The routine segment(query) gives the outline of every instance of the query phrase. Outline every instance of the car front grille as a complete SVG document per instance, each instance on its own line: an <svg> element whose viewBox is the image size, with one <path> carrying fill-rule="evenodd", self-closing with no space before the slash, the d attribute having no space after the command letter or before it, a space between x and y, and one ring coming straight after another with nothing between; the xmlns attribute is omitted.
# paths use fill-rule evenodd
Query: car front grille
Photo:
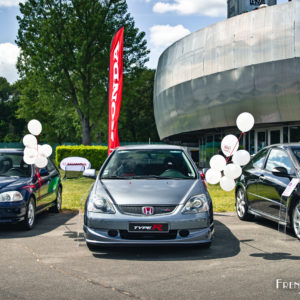
<svg viewBox="0 0 300 300"><path fill-rule="evenodd" d="M147 205L139 206L132 206L120 205L119 207L121 211L122 212L126 214L143 215L142 208ZM154 208L154 213L151 215L164 214L169 214L173 212L175 210L176 206L150 206Z"/></svg>
<svg viewBox="0 0 300 300"><path fill-rule="evenodd" d="M177 234L177 230L171 230L167 233L148 233L137 232L135 233L129 232L126 230L120 230L120 236L122 239L133 240L167 240L176 239Z"/></svg>

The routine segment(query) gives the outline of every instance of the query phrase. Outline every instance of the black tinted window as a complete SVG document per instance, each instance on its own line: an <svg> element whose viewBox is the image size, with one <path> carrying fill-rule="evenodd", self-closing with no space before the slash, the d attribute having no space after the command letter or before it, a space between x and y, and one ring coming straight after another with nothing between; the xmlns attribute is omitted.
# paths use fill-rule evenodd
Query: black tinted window
<svg viewBox="0 0 300 300"><path fill-rule="evenodd" d="M252 159L252 161L251 162L253 167L258 169L262 169L264 165L264 163L268 150L269 149L265 149L261 151Z"/></svg>
<svg viewBox="0 0 300 300"><path fill-rule="evenodd" d="M9 177L13 176L16 177L30 177L31 175L31 166L27 164L23 161L23 154L24 153L21 152L17 153L0 153L0 176Z"/></svg>
<svg viewBox="0 0 300 300"><path fill-rule="evenodd" d="M292 147L292 149L291 147L292 151L300 164L300 147Z"/></svg>
<svg viewBox="0 0 300 300"><path fill-rule="evenodd" d="M272 149L269 156L267 161L266 168L268 171L272 171L277 167L283 167L287 170L288 174L290 174L294 173L294 168L292 163L288 155L284 150L278 149Z"/></svg>

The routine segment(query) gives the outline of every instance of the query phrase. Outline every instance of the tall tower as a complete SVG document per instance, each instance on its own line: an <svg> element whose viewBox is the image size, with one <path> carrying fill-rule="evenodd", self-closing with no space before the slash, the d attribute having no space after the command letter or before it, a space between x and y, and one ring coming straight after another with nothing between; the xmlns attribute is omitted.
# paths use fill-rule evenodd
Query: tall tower
<svg viewBox="0 0 300 300"><path fill-rule="evenodd" d="M251 11L258 8L260 5L265 4L269 5L269 6L277 4L277 0L227 0L228 14L227 12L228 18L230 18L237 15Z"/></svg>

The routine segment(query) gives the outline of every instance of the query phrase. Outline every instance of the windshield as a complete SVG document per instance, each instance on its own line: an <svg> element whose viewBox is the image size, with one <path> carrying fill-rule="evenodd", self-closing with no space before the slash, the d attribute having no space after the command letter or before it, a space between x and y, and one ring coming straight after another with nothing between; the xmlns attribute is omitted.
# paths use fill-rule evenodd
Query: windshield
<svg viewBox="0 0 300 300"><path fill-rule="evenodd" d="M23 153L21 152L19 153L0 153L0 176L3 177L30 177L31 175L31 166L27 164L23 161Z"/></svg>
<svg viewBox="0 0 300 300"><path fill-rule="evenodd" d="M291 149L293 153L297 159L300 165L300 147L292 147Z"/></svg>
<svg viewBox="0 0 300 300"><path fill-rule="evenodd" d="M139 179L196 179L196 174L190 162L182 150L156 150L150 149L152 150L124 150L116 151L103 171L100 179L126 179L130 178Z"/></svg>

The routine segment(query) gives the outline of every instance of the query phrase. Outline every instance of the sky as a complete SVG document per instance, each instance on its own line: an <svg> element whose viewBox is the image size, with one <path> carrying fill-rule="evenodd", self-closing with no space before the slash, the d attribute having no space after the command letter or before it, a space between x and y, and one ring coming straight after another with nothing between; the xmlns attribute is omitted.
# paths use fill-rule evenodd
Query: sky
<svg viewBox="0 0 300 300"><path fill-rule="evenodd" d="M147 45L150 50L150 59L146 67L156 69L159 56L169 46L176 41L193 32L205 27L226 19L227 15L227 0L127 0L128 8L129 12L135 20L136 26L140 31L144 31L146 34ZM15 82L18 78L17 71L15 65L20 51L15 42L18 29L18 23L15 17L20 14L18 7L19 0L0 0L0 76L5 78L11 83ZM289 0L277 0L278 4L286 2Z"/></svg>

